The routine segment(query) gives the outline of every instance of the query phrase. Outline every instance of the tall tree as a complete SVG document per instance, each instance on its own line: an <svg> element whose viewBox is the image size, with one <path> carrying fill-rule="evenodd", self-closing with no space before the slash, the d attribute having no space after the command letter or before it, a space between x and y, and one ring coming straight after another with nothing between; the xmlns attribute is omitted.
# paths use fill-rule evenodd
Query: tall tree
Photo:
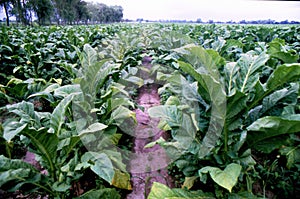
<svg viewBox="0 0 300 199"><path fill-rule="evenodd" d="M45 25L46 21L48 21L50 22L52 14L53 14L54 8L53 10L53 5L51 1L52 0L30 0L29 2L30 6L36 14L36 15L38 19L38 23L41 25Z"/></svg>
<svg viewBox="0 0 300 199"><path fill-rule="evenodd" d="M9 15L9 11L11 8L10 4L10 0L2 0L0 3L0 8L2 8L3 6L5 13L6 19L6 23L8 27L10 24Z"/></svg>
<svg viewBox="0 0 300 199"><path fill-rule="evenodd" d="M27 17L26 2L25 0L11 0L12 3L14 8L13 7L13 11L16 17L17 21L22 23L24 25L28 25L29 23L29 21Z"/></svg>
<svg viewBox="0 0 300 199"><path fill-rule="evenodd" d="M97 22L98 20L98 10L97 8L98 4L95 4L90 2L88 3L87 4L87 9L88 11L89 19L93 24Z"/></svg>
<svg viewBox="0 0 300 199"><path fill-rule="evenodd" d="M90 14L90 18L92 22L105 23L119 22L122 20L123 16L123 8L120 6L108 6L102 3L95 3L97 4L92 3L88 3L87 7Z"/></svg>
<svg viewBox="0 0 300 199"><path fill-rule="evenodd" d="M81 20L86 22L86 24L89 17L89 14L87 6L87 3L86 2L81 0L77 0L77 3L75 4L76 16L77 25L80 20L81 22Z"/></svg>
<svg viewBox="0 0 300 199"><path fill-rule="evenodd" d="M113 9L113 13L114 19L113 17L113 22L118 22L122 21L123 17L123 8L120 6L112 6L111 8Z"/></svg>
<svg viewBox="0 0 300 199"><path fill-rule="evenodd" d="M78 22L81 20L87 20L88 17L87 4L85 1L81 0L54 0L55 9L56 13L57 21L62 21L63 23L67 23L71 24L76 21Z"/></svg>
<svg viewBox="0 0 300 199"><path fill-rule="evenodd" d="M66 6L66 2L63 0L53 0L55 14L55 18L58 24L59 24L64 21L64 10Z"/></svg>

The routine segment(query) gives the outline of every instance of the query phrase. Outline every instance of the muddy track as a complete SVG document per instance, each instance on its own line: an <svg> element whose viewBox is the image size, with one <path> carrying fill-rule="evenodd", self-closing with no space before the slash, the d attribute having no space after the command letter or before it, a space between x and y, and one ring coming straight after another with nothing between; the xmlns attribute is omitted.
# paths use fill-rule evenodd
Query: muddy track
<svg viewBox="0 0 300 199"><path fill-rule="evenodd" d="M134 130L134 141L133 155L129 163L129 168L132 178L131 180L133 191L125 198L130 199L145 199L149 193L153 182L158 182L166 185L170 187L173 187L172 177L168 175L167 165L168 167L168 158L163 148L157 145L151 148L144 148L147 144L156 140L162 137L167 138L167 133L157 128L159 121L158 119L151 118L148 114L148 109L154 106L160 105L160 99L158 92L159 85L155 84L146 84L138 90L138 96L136 101L138 105L144 108L144 110L138 109L135 110L137 121L137 125ZM146 56L143 60L143 66L149 69L151 68L151 58ZM144 71L139 76L145 80L150 78L149 74Z"/></svg>

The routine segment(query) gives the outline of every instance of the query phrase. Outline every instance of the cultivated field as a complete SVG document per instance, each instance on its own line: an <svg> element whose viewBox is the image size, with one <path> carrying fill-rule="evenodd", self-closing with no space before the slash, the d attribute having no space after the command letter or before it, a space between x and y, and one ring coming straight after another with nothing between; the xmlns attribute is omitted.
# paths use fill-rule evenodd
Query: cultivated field
<svg viewBox="0 0 300 199"><path fill-rule="evenodd" d="M0 42L0 198L16 197L33 198L147 198L151 199L172 198L295 198L300 196L300 100L299 96L300 64L300 26L227 25L171 24L113 24L92 26L1 27Z"/></svg>

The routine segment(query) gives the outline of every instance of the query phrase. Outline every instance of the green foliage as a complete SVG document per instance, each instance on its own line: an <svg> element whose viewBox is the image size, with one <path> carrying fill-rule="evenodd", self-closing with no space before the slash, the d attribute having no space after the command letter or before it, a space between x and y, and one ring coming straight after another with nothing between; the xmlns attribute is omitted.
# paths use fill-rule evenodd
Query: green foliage
<svg viewBox="0 0 300 199"><path fill-rule="evenodd" d="M52 2L49 0L30 0L28 4L33 9L36 14L38 18L38 21L40 25L45 25L48 20L50 23L51 17L52 15L54 10Z"/></svg>
<svg viewBox="0 0 300 199"><path fill-rule="evenodd" d="M80 196L79 198L84 199L90 199L99 198L116 199L120 199L121 197L118 192L114 189L104 188L105 189L97 190L92 190Z"/></svg>
<svg viewBox="0 0 300 199"><path fill-rule="evenodd" d="M205 167L199 170L199 173L200 179L206 178L201 175L208 173L209 173L212 179L219 185L225 188L230 192L231 192L232 188L237 182L242 168L241 166L237 164L232 163L228 165L227 165L224 171L220 170L219 168L211 167Z"/></svg>
<svg viewBox="0 0 300 199"><path fill-rule="evenodd" d="M117 147L126 148L130 146L119 146L128 132L121 132L125 128L132 127L137 121L134 110L138 107L133 100L137 89L146 84L151 84L153 80L144 78L140 75L145 71L150 72L152 78L161 85L159 92L162 104L149 109L149 116L160 118L158 127L171 133L168 139L161 138L147 145L148 149L158 144L165 148L178 177L177 182L183 183L183 189L171 189L159 183L154 183L148 198L213 198L255 198L266 195L266 189L279 193L278 197L292 197L299 193L299 117L299 82L300 78L299 51L299 27L234 26L158 24L132 25L122 25L118 25L64 27L16 28L4 28L0 37L0 77L0 109L1 113L0 138L1 151L0 162L0 188L12 191L21 190L45 192L52 197L73 197L71 190L85 176L87 171L93 173L98 184L86 191L80 198L93 198L97 197L120 198L119 189L131 190L130 176L123 161L128 157L120 152ZM49 174L43 174L39 170L19 159L14 154L20 145L34 153L40 165ZM149 69L141 66L145 56L150 56L153 67ZM64 20L74 20L74 14L73 9ZM61 11L66 8L62 4ZM264 192L257 191L260 187ZM274 184L274 179L280 183Z"/></svg>
<svg viewBox="0 0 300 199"><path fill-rule="evenodd" d="M43 189L43 191L50 193L48 194L53 194L50 187L49 179L47 176L43 175L35 168L32 165L21 160L15 159L16 160L7 158L2 155L0 157L0 162L1 166L0 175L1 176L0 185L1 186L5 185L8 182L13 182L15 186L8 188L12 191L16 191L17 190L22 186L26 184L31 184ZM32 191L34 190L33 188Z"/></svg>
<svg viewBox="0 0 300 199"><path fill-rule="evenodd" d="M169 198L185 198L202 199L206 199L215 198L207 194L206 194L201 191L197 191L191 192L180 189L171 189L169 188L165 185L155 182L154 182L150 193L148 197L148 199L152 199Z"/></svg>
<svg viewBox="0 0 300 199"><path fill-rule="evenodd" d="M298 161L292 158L297 157L297 146L289 142L287 137L282 135L299 133L297 109L299 90L299 78L298 71L299 67L297 61L299 57L293 51L283 50L289 48L282 40L276 39L269 43L270 47L263 43L252 43L252 49L244 49L243 41L229 40L228 46L224 46L228 41L216 36L217 40L208 39L202 43L203 47L195 45L189 45L173 50L177 53L173 56L184 77L189 77L190 84L194 84L198 86L196 90L200 100L191 99L190 96L179 95L178 87L174 87L173 75L167 75L162 71L158 77L166 81L162 91L166 92L166 87L172 95L178 96L186 100L178 101L171 106L174 111L187 104L191 108L191 100L198 101L199 107L197 111L187 111L187 115L194 122L189 124L190 128L194 124L196 130L191 130L183 136L177 136L178 127L183 126L190 119L178 120L181 116L180 112L166 111L170 108L169 99L165 100L165 105L155 107L150 109L150 116L162 118L159 125L162 129L171 131L172 139L168 141L160 140L155 143L164 147L168 152L179 158L174 163L187 179L192 178L194 183L198 171L210 172L213 181L231 191L235 184L235 191L246 189L252 193L252 184L250 179L246 180L244 176L249 175L256 179L251 173L257 167L257 163L253 157L252 151L262 151L270 153L278 150L286 145L291 145L295 152L286 153L289 167ZM226 174L226 168L230 165L235 165L239 168L235 175ZM177 144L183 142L191 132L195 135L194 140L183 146ZM222 190L216 188L214 193L220 197L226 195ZM227 56L226 52L233 47L237 50L234 55ZM240 181L247 181L247 187L243 187ZM208 183L199 172L204 184ZM190 180L189 187L194 185ZM204 47L211 48L217 50L206 49ZM177 78L176 82L183 82ZM224 57L219 56L219 51ZM247 45L251 42L247 39ZM280 49L276 43L280 43ZM225 168L224 172L219 168ZM173 62L170 67L174 66Z"/></svg>

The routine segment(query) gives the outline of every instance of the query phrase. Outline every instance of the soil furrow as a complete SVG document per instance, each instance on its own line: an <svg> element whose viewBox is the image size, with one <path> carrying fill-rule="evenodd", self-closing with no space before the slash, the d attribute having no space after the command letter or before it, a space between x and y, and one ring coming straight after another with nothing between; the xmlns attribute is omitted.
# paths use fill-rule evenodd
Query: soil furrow
<svg viewBox="0 0 300 199"><path fill-rule="evenodd" d="M127 195L127 199L145 199L149 193L153 182L158 182L166 185L173 188L172 178L168 174L167 165L168 167L168 158L163 148L158 145L150 148L144 148L149 143L157 140L161 137L167 138L167 133L161 130L157 127L159 120L155 118L151 118L148 114L148 109L154 106L160 105L160 98L158 92L159 85L155 84L146 84L138 90L137 104L145 109L143 110L139 109L135 110L137 121L137 125L135 128L135 133L133 153L129 165L130 172L132 176L132 180L131 180L133 189L131 193ZM151 63L150 65L151 58L145 56L143 66L149 69L151 68ZM148 72L142 72L141 77L145 80L150 79Z"/></svg>

